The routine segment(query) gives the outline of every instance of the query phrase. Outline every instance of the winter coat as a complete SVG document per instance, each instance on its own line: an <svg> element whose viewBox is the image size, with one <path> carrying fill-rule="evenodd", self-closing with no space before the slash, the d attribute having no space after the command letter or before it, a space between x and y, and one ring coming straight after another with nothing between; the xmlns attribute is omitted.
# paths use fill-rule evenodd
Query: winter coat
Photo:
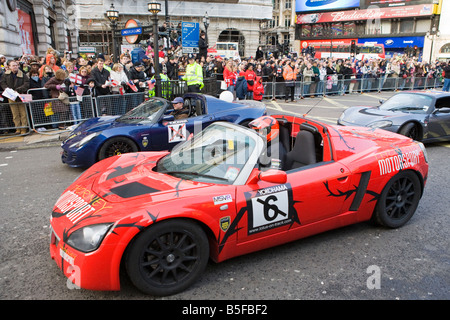
<svg viewBox="0 0 450 320"><path fill-rule="evenodd" d="M60 85L64 84L65 80L59 80L55 77L52 77L51 79L47 81L44 87L50 90L50 97L54 99L58 99L60 92L64 92L64 88L57 89L57 86ZM52 108L54 112L65 112L69 111L69 109L68 105L59 100L54 100L53 102L52 100Z"/></svg>
<svg viewBox="0 0 450 320"><path fill-rule="evenodd" d="M257 76L255 84L253 88L253 99L259 101L261 101L263 97L264 91L264 86L262 82L262 78Z"/></svg>
<svg viewBox="0 0 450 320"><path fill-rule="evenodd" d="M10 70L7 70L2 76L0 82L1 80L0 86L4 91L7 87L14 90L21 94L25 94L29 88L30 82L29 77L24 73L20 70L18 70L17 74L14 76ZM19 97L18 97L16 101L21 101Z"/></svg>
<svg viewBox="0 0 450 320"><path fill-rule="evenodd" d="M106 83L110 77L110 72L105 68L104 67L101 71L96 67L92 69L90 76L95 80L97 91L99 95L106 95L110 94L110 90L109 87L103 88L102 89L102 85Z"/></svg>
<svg viewBox="0 0 450 320"><path fill-rule="evenodd" d="M244 74L245 78L247 81L247 90L248 92L252 92L253 91L253 87L255 83L256 79L256 73L252 70L246 70Z"/></svg>
<svg viewBox="0 0 450 320"><path fill-rule="evenodd" d="M245 99L247 92L247 82L244 75L240 74L242 75L238 76L236 83L236 97L240 99Z"/></svg>

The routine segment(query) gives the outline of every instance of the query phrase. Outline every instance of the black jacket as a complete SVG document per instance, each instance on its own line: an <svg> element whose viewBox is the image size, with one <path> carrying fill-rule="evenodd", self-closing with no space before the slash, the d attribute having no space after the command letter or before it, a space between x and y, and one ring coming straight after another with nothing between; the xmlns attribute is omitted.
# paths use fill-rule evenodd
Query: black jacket
<svg viewBox="0 0 450 320"><path fill-rule="evenodd" d="M93 68L90 75L95 81L98 95L106 95L110 94L110 87L102 88L102 86L110 77L110 72L104 68L103 68L101 72L96 66L95 68Z"/></svg>

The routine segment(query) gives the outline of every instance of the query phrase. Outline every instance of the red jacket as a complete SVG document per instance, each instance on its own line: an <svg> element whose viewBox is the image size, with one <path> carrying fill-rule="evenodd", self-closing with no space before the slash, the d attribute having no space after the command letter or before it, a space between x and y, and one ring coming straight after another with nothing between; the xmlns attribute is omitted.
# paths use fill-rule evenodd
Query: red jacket
<svg viewBox="0 0 450 320"><path fill-rule="evenodd" d="M252 70L247 69L244 74L245 78L247 81L247 91L253 91L253 86L255 85L256 81L256 73Z"/></svg>
<svg viewBox="0 0 450 320"><path fill-rule="evenodd" d="M262 78L260 77L256 77L256 81L253 87L253 99L259 101L261 101L263 97L264 91L264 86L262 82Z"/></svg>
<svg viewBox="0 0 450 320"><path fill-rule="evenodd" d="M227 86L227 88L231 86L235 86L236 82L236 74L232 71L228 70L228 68L224 68L223 75L224 80Z"/></svg>

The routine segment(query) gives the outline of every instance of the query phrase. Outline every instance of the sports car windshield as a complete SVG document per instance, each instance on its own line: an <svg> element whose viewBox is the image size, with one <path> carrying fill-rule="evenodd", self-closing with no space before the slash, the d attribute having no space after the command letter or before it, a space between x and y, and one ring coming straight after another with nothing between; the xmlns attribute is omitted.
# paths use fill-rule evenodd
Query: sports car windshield
<svg viewBox="0 0 450 320"><path fill-rule="evenodd" d="M155 123L160 117L167 104L164 100L155 99L151 99L144 102L139 105L117 119L116 121L126 123L135 124L140 123L144 123L148 124Z"/></svg>
<svg viewBox="0 0 450 320"><path fill-rule="evenodd" d="M398 111L414 113L426 113L430 107L432 103L433 99L429 96L418 94L402 93L393 96L385 102L378 108L381 110L394 111Z"/></svg>
<svg viewBox="0 0 450 320"><path fill-rule="evenodd" d="M206 129L187 142L174 148L172 152L159 161L156 169L158 172L176 176L183 179L190 180L222 184L233 184L249 160L257 144L256 140L250 135L246 134L246 130L238 129L221 125L213 124Z"/></svg>

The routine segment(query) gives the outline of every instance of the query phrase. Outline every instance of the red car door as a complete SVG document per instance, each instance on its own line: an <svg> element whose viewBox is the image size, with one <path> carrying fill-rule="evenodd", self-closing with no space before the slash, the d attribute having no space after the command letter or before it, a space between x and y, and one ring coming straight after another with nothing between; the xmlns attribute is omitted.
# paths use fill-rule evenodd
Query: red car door
<svg viewBox="0 0 450 320"><path fill-rule="evenodd" d="M236 207L238 211L238 250L244 253L286 242L292 236L287 232L307 225L339 215L343 204L350 194L349 188L350 182L350 171L344 166L337 162L330 162L298 170L287 171L287 181L283 184L277 184L261 181L250 185L238 186L236 196Z"/></svg>

